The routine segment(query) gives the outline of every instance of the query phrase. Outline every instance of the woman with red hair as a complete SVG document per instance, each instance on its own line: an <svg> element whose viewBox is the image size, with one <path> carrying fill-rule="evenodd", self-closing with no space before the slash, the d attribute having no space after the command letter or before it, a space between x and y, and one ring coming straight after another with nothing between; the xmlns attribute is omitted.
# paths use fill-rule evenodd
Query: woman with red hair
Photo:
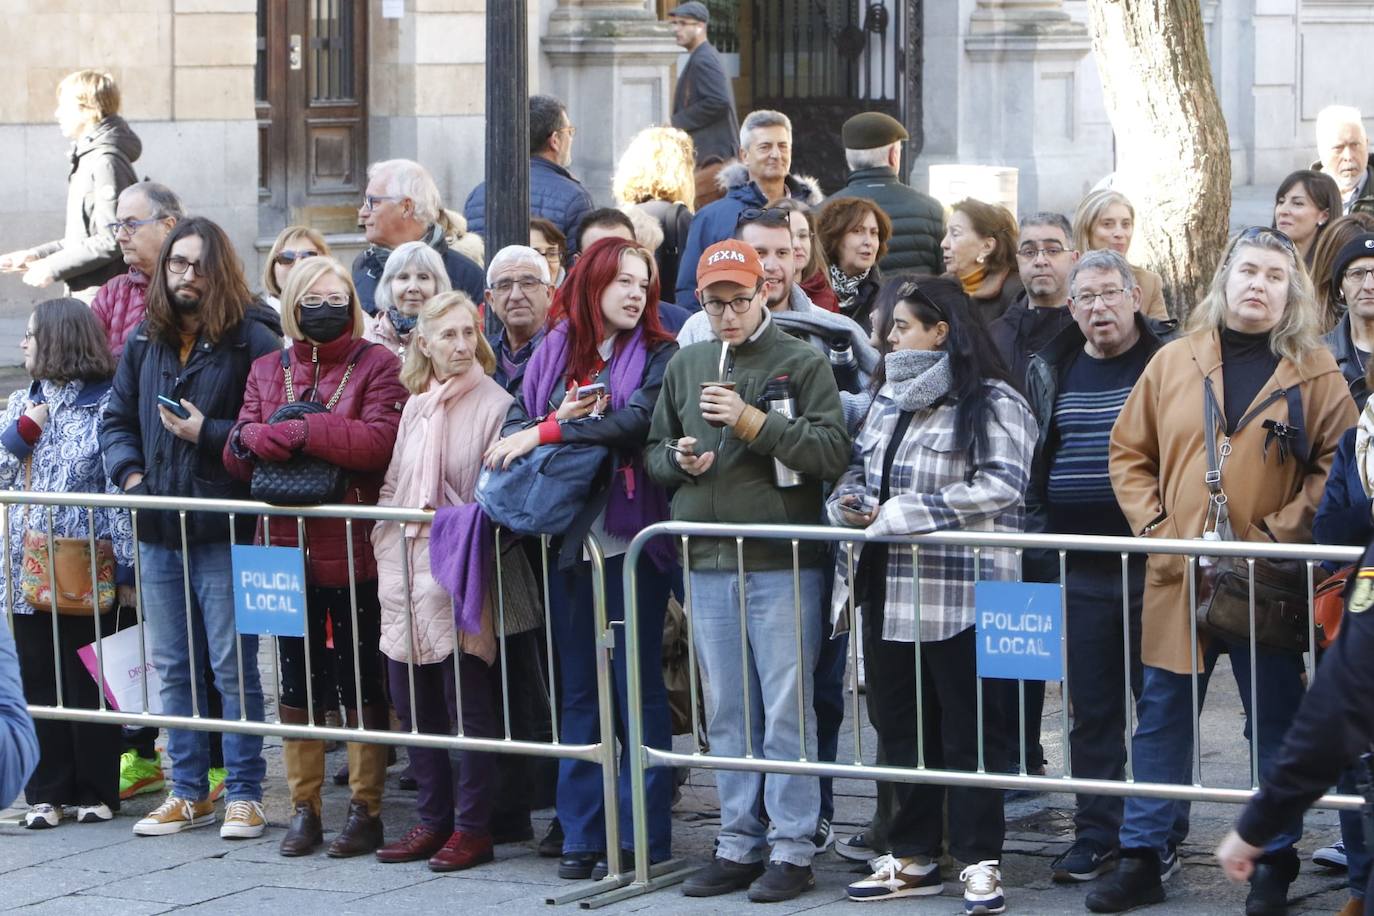
<svg viewBox="0 0 1374 916"><path fill-rule="evenodd" d="M589 536L595 537L605 557L605 601L609 620L623 620L622 565L629 541L645 527L669 517L667 494L645 474L643 455L664 372L678 346L658 319L659 283L652 254L633 241L608 237L586 248L555 295L545 339L530 359L521 390L507 417L504 437L487 450L487 467L502 468L543 443L583 443L607 446L610 458L599 470L587 504L554 544L558 567L549 571L550 619L559 653L561 688L561 740L569 745L599 742L592 570L582 546ZM671 724L660 659L663 618L677 557L665 538L648 544L637 580L644 732L647 745L666 749L671 747ZM556 806L565 837L559 875L568 879L600 878L607 870L601 771L597 763L561 760ZM649 855L653 863L670 858L672 770L654 767L647 772ZM628 855L633 842L628 760L619 766L621 868L633 867ZM625 653L613 656L618 735L625 749L627 722ZM577 388L600 383L603 391L576 398Z"/></svg>

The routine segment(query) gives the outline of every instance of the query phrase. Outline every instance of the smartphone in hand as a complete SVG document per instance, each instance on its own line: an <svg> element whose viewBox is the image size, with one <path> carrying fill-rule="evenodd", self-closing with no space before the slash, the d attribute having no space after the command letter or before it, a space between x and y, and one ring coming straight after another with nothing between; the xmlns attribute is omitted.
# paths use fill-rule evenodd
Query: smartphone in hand
<svg viewBox="0 0 1374 916"><path fill-rule="evenodd" d="M177 417L184 420L190 417L189 411L184 407L178 401L163 395L158 395L157 400L160 405L166 408Z"/></svg>

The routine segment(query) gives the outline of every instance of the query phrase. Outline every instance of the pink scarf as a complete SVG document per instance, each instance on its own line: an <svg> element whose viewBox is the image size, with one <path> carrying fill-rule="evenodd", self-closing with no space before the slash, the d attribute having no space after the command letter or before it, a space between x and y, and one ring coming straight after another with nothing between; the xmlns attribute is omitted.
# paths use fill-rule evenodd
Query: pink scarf
<svg viewBox="0 0 1374 916"><path fill-rule="evenodd" d="M443 483L446 466L447 428L454 403L470 392L486 377L482 367L475 359L467 373L451 377L442 382L431 378L429 390L412 398L408 407L414 416L414 424L408 432L406 446L419 449L418 460L407 461L405 474L398 481L392 500L393 505L414 508L434 509L445 505Z"/></svg>

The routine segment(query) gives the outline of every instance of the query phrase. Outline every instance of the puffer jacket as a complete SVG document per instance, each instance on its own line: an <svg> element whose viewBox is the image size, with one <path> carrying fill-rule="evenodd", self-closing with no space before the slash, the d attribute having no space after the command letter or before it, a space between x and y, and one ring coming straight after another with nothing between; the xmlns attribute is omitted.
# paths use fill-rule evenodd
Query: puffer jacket
<svg viewBox="0 0 1374 916"><path fill-rule="evenodd" d="M149 278L136 268L130 267L127 273L114 277L101 286L91 304L91 309L105 331L112 351L117 359L121 356L127 339L144 317Z"/></svg>
<svg viewBox="0 0 1374 916"><path fill-rule="evenodd" d="M399 381L399 361L386 348L346 335L323 346L297 340L288 349L265 356L253 362L237 421L223 449L224 468L237 480L250 481L258 460L239 439L244 424L268 422L275 411L287 402L282 356L287 355L296 399L328 402L339 389L350 364L354 365L342 393L329 411L305 415L306 437L299 453L331 462L347 471L344 504L375 505L396 440L396 433L408 393ZM340 588L350 584L345 520L313 517L306 520L307 576L311 585ZM370 541L372 521L355 521L352 527L355 581L371 581L378 575ZM277 520L268 526L272 545L297 546L297 527L295 520Z"/></svg>
<svg viewBox="0 0 1374 916"><path fill-rule="evenodd" d="M114 493L101 460L98 436L102 412L110 397L110 382L71 382L35 381L27 388L12 393L0 422L0 489L55 493ZM32 614L34 610L22 597L19 574L10 574L21 569L24 548L22 532L29 530L47 531L48 515L44 506L8 505L8 557L0 569L0 590L9 587L9 605L16 614ZM133 535L129 512L119 509L94 510L95 538L112 540L121 583L132 583ZM77 506L60 506L52 509L52 531L56 537L87 537L90 532L87 509ZM47 403L50 418L32 445L19 433L18 419L34 404Z"/></svg>
<svg viewBox="0 0 1374 916"><path fill-rule="evenodd" d="M700 209L694 217L680 256L675 303L692 311L701 309L696 297L696 270L701 255L710 245L732 237L740 213L751 207L763 208L768 201L756 183L751 180L744 164L735 162L720 170L716 182L727 192L724 197ZM821 202L822 196L816 179L804 176L788 175L785 180L788 195L813 207Z"/></svg>
<svg viewBox="0 0 1374 916"><path fill-rule="evenodd" d="M943 257L940 245L945 231L944 210L939 202L901 182L893 169L885 166L855 170L849 174L846 185L829 199L856 197L870 199L885 212L892 222L892 234L888 244L888 252L879 263L883 271L913 270L938 275L944 271Z"/></svg>
<svg viewBox="0 0 1374 916"><path fill-rule="evenodd" d="M145 323L138 326L128 340L114 378L113 389L99 436L107 473L118 487L134 472L144 473L142 492L153 495L224 499L247 499L249 490L226 472L221 456L242 404L251 362L265 354L279 351L280 317L268 306L255 302L247 307L244 320L215 343L201 337L182 366L177 347L147 337ZM173 435L161 422L156 399L159 394L192 402L205 416L198 443L190 443ZM181 549L180 525L176 512L140 512L137 534L140 541ZM231 533L224 513L192 512L187 515L187 539L192 544L229 540ZM252 517L237 516L235 536L240 543L252 535Z"/></svg>
<svg viewBox="0 0 1374 916"><path fill-rule="evenodd" d="M63 281L74 291L96 287L127 270L114 237L105 227L115 221L117 198L122 191L137 180L132 163L141 155L141 141L122 117L113 115L104 119L90 132L76 141L72 148L64 235L62 239L38 247L34 250L57 279Z"/></svg>
<svg viewBox="0 0 1374 916"><path fill-rule="evenodd" d="M539 155L532 155L530 159L529 198L531 215L547 219L557 225L567 238L568 254L575 252L577 229L582 220L595 206L590 193L568 170ZM467 221L469 231L484 235L486 183L482 182L475 187L466 200L463 213Z"/></svg>
<svg viewBox="0 0 1374 916"><path fill-rule="evenodd" d="M430 227L423 240L438 253L445 266L452 288L466 293L476 305L482 303L485 290L485 275L481 268L469 258L451 249L446 240L443 228L436 224ZM352 277L362 305L368 315L376 315L375 292L392 249L371 245L357 256L352 265Z"/></svg>
<svg viewBox="0 0 1374 916"><path fill-rule="evenodd" d="M433 577L430 564L431 525L408 525L382 521L373 529L372 540L377 559L381 613L380 651L394 661L406 662L410 656L408 636L414 638L416 664L434 664L452 655L455 628L452 597ZM444 506L456 506L472 502L484 451L498 439L513 397L490 377L482 378L472 389L456 397L447 407L446 438L442 449ZM402 416L393 453L377 504L395 506L398 483L414 473L426 454L426 444L419 435L423 425L417 412L431 405L436 392L432 390L410 399ZM492 663L497 655L491 608L483 608L480 633L460 633L460 649ZM401 551L403 542L407 550L412 627L407 634L405 588ZM496 592L494 580L489 580L488 599Z"/></svg>

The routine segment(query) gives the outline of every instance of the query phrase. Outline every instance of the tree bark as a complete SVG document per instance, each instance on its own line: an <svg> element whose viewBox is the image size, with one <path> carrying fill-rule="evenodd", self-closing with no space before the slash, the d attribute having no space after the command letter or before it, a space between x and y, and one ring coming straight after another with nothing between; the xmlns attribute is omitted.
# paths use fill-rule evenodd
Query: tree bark
<svg viewBox="0 0 1374 916"><path fill-rule="evenodd" d="M1161 274L1171 314L1182 319L1203 296L1225 245L1229 227L1231 173L1228 134L1211 75L1199 0L1088 0L1093 47L1116 140L1117 171L1113 187L1129 197L1137 210L1132 259Z"/></svg>

